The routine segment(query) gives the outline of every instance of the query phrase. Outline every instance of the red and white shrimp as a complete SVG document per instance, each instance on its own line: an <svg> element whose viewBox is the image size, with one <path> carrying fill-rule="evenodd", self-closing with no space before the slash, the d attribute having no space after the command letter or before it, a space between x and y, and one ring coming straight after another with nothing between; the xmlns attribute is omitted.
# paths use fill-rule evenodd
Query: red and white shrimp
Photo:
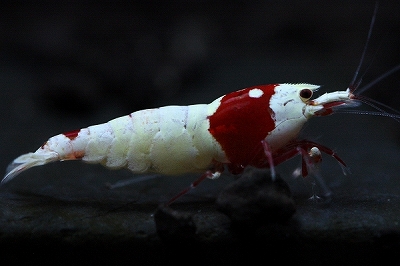
<svg viewBox="0 0 400 266"><path fill-rule="evenodd" d="M254 166L260 168L270 168L272 177L276 176L273 167L299 154L303 157L303 176L307 175L308 166L312 161L309 153L311 149L324 152L334 157L342 166L346 165L331 149L311 141L298 139L299 133L309 118L316 116L325 116L332 113L338 108L356 106L365 99L353 93L360 83L356 81L358 70L350 86L345 90L326 93L312 100L313 94L320 86L309 84L274 84L254 86L236 91L220 97L209 104L200 104L185 106L168 106L134 112L128 115L114 119L109 122L53 136L33 153L24 154L14 160L8 168L2 183L9 181L21 172L33 167L57 161L72 160L80 160L90 163L100 163L110 169L127 168L134 173L156 173L168 175L176 175L194 172L202 172L201 177L191 185L195 187L204 178L216 178L227 168L231 173L240 174L246 166ZM385 74L388 75L399 69L400 65ZM184 190L169 202L171 202L188 190ZM378 108L380 115L390 115ZM375 14L370 29L370 34L375 16ZM397 115L391 116L398 119Z"/></svg>
<svg viewBox="0 0 400 266"><path fill-rule="evenodd" d="M330 149L309 141L300 141L296 140L298 134L308 119L314 116L321 116L332 113L333 108L340 106L354 106L353 95L350 90L327 93L315 99L311 100L313 94L320 86L308 84L272 84L251 87L227 94L208 104L200 104L185 106L169 106L138 111L105 123L53 136L35 152L22 155L14 160L7 171L2 183L9 181L18 174L32 167L56 161L73 160L81 160L91 163L101 163L109 168L116 169L125 167L135 173L156 173L170 175L212 170L210 177L218 177L225 164L233 174L241 173L246 166L269 167L276 165L298 154L298 148L305 150L315 146L338 159L340 163L345 164Z"/></svg>

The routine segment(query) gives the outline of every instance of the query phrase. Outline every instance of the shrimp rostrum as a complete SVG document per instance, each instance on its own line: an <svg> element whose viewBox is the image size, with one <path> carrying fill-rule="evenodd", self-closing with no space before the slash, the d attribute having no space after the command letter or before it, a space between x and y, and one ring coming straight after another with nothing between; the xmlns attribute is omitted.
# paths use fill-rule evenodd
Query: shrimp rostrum
<svg viewBox="0 0 400 266"><path fill-rule="evenodd" d="M208 173L206 177L217 178L225 168L235 174L241 173L247 165L262 168L271 168L313 147L331 155L344 165L343 161L331 150L314 142L297 139L300 130L310 117L330 115L336 108L358 104L350 89L327 93L315 99L311 96L320 86L308 84L272 84L251 87L227 94L208 104L200 104L185 106L169 106L138 111L112 120L105 123L57 135L49 139L34 152L21 155L10 164L2 183L9 181L21 172L33 167L57 161L72 160L80 160L90 163L100 163L111 169L127 168L135 173L156 173L168 175L176 175L193 172Z"/></svg>

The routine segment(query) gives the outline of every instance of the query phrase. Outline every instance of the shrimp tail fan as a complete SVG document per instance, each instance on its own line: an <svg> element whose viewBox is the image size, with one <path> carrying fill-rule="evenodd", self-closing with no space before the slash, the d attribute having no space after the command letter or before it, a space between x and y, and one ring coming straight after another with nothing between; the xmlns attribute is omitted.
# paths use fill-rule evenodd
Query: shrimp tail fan
<svg viewBox="0 0 400 266"><path fill-rule="evenodd" d="M36 153L28 153L22 155L18 157L8 165L5 176L4 177L1 181L1 183L5 183L9 181L22 172L32 167L42 165L59 160L59 157L57 153L48 153L44 154Z"/></svg>

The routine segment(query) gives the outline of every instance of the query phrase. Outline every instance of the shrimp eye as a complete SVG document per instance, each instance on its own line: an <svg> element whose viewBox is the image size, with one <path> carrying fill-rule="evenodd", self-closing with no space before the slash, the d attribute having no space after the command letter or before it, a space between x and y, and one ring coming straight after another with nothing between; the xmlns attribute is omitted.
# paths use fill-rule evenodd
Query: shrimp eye
<svg viewBox="0 0 400 266"><path fill-rule="evenodd" d="M299 94L300 97L303 102L304 100L304 102L308 100L312 97L313 93L312 90L308 89L302 89Z"/></svg>

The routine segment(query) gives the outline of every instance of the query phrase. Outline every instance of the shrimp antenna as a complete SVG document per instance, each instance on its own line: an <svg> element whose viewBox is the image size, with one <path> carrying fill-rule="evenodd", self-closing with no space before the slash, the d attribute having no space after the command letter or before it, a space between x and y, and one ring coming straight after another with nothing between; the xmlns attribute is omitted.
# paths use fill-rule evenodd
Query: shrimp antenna
<svg viewBox="0 0 400 266"><path fill-rule="evenodd" d="M390 70L380 76L366 85L361 88L358 92L358 94L360 94L373 86L385 78L394 73L400 70L400 64L398 64Z"/></svg>
<svg viewBox="0 0 400 266"><path fill-rule="evenodd" d="M363 63L368 46L369 42L371 38L372 32L377 14L379 3L380 2L376 1L373 15L371 21L369 30L366 43L363 50L360 60L360 61L356 70L353 78L349 86L350 90L353 91L357 89L361 82L361 78L360 80L356 82L360 69Z"/></svg>

